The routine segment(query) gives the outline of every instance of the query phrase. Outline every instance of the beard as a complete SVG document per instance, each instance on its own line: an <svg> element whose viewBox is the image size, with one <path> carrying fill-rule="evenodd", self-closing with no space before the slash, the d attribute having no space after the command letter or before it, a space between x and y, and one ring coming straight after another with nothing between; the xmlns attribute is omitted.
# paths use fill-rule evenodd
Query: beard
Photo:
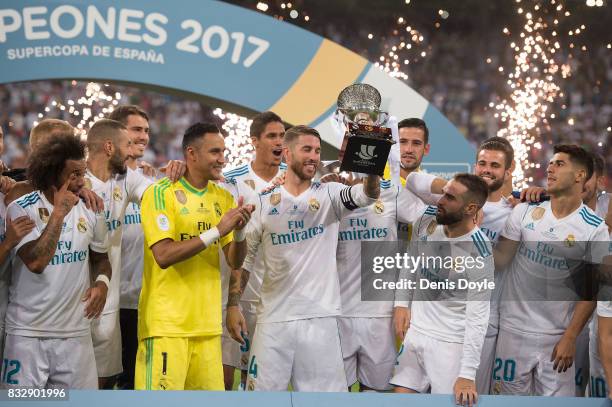
<svg viewBox="0 0 612 407"><path fill-rule="evenodd" d="M127 173L127 171L126 160L119 155L118 155L116 151L111 157L109 161L109 165L112 173L114 174L123 175Z"/></svg>
<svg viewBox="0 0 612 407"><path fill-rule="evenodd" d="M439 213L436 214L436 222L441 225L447 225L454 224L462 220L463 216L461 211L456 211L458 212L452 212L443 214Z"/></svg>
<svg viewBox="0 0 612 407"><path fill-rule="evenodd" d="M488 192L491 193L498 191L503 185L505 181L505 179L501 178L503 179L497 179L493 180L490 184L488 182L487 184Z"/></svg>
<svg viewBox="0 0 612 407"><path fill-rule="evenodd" d="M400 167L410 172L412 172L419 168L421 164L421 160L414 158L415 159L414 163L405 163L401 161L400 162Z"/></svg>
<svg viewBox="0 0 612 407"><path fill-rule="evenodd" d="M311 179L314 177L314 173L312 176L308 175L304 172L304 163L294 162L290 165L292 170L298 177L299 178L304 181L313 180ZM316 163L312 163L315 164L315 169L316 167Z"/></svg>

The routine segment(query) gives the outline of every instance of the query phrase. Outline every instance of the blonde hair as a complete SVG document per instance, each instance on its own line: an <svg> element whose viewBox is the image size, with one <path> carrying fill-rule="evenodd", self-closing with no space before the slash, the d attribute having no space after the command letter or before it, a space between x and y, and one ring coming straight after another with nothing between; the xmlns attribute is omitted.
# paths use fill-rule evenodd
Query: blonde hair
<svg viewBox="0 0 612 407"><path fill-rule="evenodd" d="M68 133L75 134L75 129L68 122L63 120L49 118L51 119L45 119L41 121L31 130L30 135L29 142L31 150L34 150L37 146L46 141L52 136L61 133Z"/></svg>

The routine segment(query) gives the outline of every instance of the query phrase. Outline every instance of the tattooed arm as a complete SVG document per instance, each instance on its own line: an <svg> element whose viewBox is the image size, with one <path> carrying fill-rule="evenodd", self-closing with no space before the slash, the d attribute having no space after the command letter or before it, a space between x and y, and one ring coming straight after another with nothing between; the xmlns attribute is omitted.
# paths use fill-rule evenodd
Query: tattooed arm
<svg viewBox="0 0 612 407"><path fill-rule="evenodd" d="M54 187L54 209L49 218L46 226L39 237L35 240L28 242L18 249L17 253L28 269L34 273L38 274L42 273L55 254L58 242L60 237L65 216L67 215L78 202L79 198L75 194L68 190L68 186L74 176L71 176L64 184L58 192Z"/></svg>

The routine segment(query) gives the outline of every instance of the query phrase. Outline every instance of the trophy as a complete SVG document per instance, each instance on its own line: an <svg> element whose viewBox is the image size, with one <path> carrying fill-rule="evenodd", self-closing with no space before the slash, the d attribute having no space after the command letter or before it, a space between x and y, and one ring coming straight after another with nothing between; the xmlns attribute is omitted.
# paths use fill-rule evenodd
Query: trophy
<svg viewBox="0 0 612 407"><path fill-rule="evenodd" d="M337 102L337 114L342 117L346 130L341 149L339 171L348 171L382 176L393 142L391 129L385 126L389 114L380 110L381 96L377 89L367 84L354 84L347 87L340 92Z"/></svg>

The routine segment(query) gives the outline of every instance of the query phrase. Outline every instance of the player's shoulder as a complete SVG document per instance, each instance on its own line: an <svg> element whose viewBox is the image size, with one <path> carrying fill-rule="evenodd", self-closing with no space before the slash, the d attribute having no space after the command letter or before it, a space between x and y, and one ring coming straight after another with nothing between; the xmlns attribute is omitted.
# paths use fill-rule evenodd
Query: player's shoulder
<svg viewBox="0 0 612 407"><path fill-rule="evenodd" d="M425 232L429 235L431 235L437 226L436 216L437 210L437 206L428 205L418 218L415 224L416 228L416 234L419 236L423 235Z"/></svg>
<svg viewBox="0 0 612 407"><path fill-rule="evenodd" d="M156 209L163 209L165 205L168 195L172 192L171 188L173 184L168 178L163 178L151 184L145 191L143 195L143 200L141 206L145 207L147 201L154 205Z"/></svg>
<svg viewBox="0 0 612 407"><path fill-rule="evenodd" d="M390 180L382 179L381 177L380 183L380 187L382 190L397 189L398 189L398 186L393 184Z"/></svg>
<svg viewBox="0 0 612 407"><path fill-rule="evenodd" d="M233 199L233 196L230 191L229 191L221 185L218 184L214 182L208 182L207 192L213 195L226 199Z"/></svg>
<svg viewBox="0 0 612 407"><path fill-rule="evenodd" d="M583 226L595 229L599 227L604 223L604 219L600 217L592 210L586 205L582 204L581 208L578 211L578 217L582 222Z"/></svg>
<svg viewBox="0 0 612 407"><path fill-rule="evenodd" d="M41 193L38 191L35 191L28 193L19 198L12 202L9 206L13 205L17 205L22 208L26 209L35 207L37 203L41 201Z"/></svg>
<svg viewBox="0 0 612 407"><path fill-rule="evenodd" d="M233 169L227 171L223 173L223 175L226 180L231 179L235 179L245 175L249 173L250 171L250 164L246 164L242 165Z"/></svg>
<svg viewBox="0 0 612 407"><path fill-rule="evenodd" d="M481 257L487 257L492 255L492 245L490 240L487 236L485 232L478 227L470 233L470 238L476 249Z"/></svg>

